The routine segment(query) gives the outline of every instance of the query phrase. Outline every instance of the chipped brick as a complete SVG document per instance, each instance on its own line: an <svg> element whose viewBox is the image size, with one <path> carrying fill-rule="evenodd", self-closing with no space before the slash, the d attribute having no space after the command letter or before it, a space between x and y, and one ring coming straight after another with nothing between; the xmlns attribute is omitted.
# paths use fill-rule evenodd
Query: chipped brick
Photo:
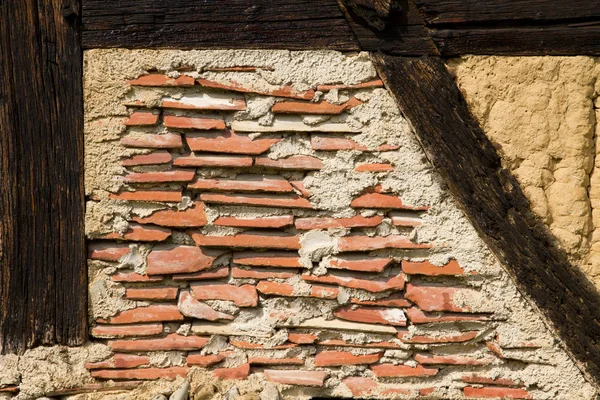
<svg viewBox="0 0 600 400"><path fill-rule="evenodd" d="M427 249L432 247L428 244L420 244L414 243L404 236L396 235L391 235L384 237L371 237L364 235L356 235L352 236L340 237L338 244L339 251L345 251L349 252L354 251L371 251L383 249Z"/></svg>
<svg viewBox="0 0 600 400"><path fill-rule="evenodd" d="M189 134L186 135L186 140L190 149L195 152L201 151L210 152L257 155L261 154L269 150L272 145L280 141L280 139L266 139L262 138L254 139L247 135L241 135L229 130L224 131Z"/></svg>
<svg viewBox="0 0 600 400"><path fill-rule="evenodd" d="M202 193L200 199L206 203L227 204L233 204L255 206L277 207L290 208L296 208L311 209L312 207L309 201L296 195L271 195L267 194L263 195L255 194L222 194Z"/></svg>
<svg viewBox="0 0 600 400"><path fill-rule="evenodd" d="M131 157L123 160L122 163L123 166L133 166L148 165L163 164L171 162L172 158L171 154L165 151L158 151L149 154L137 155Z"/></svg>
<svg viewBox="0 0 600 400"><path fill-rule="evenodd" d="M367 193L355 199L351 202L351 207L360 208L392 209L396 209L420 211L426 210L430 207L424 206L416 207L404 205L401 199L397 196L379 193Z"/></svg>
<svg viewBox="0 0 600 400"><path fill-rule="evenodd" d="M325 217L303 218L296 219L295 225L297 229L304 230L340 228L367 227L376 227L383 221L383 217L379 216L369 217L365 217L359 215L349 218L329 218Z"/></svg>
<svg viewBox="0 0 600 400"><path fill-rule="evenodd" d="M460 266L456 260L451 260L443 266L436 266L427 261L419 262L402 261L402 269L405 274L414 274L431 276L458 275L464 275L464 269Z"/></svg>
<svg viewBox="0 0 600 400"><path fill-rule="evenodd" d="M225 123L222 119L202 118L186 117L182 116L166 115L164 118L164 125L169 128L185 129L208 130L217 129L222 130L226 128Z"/></svg>
<svg viewBox="0 0 600 400"><path fill-rule="evenodd" d="M514 399L532 399L531 395L524 389L516 388L492 387L477 387L467 386L463 389L465 397L476 398L491 398Z"/></svg>
<svg viewBox="0 0 600 400"><path fill-rule="evenodd" d="M406 287L405 297L417 304L422 311L441 311L462 312L466 312L470 311L468 307L456 305L453 300L457 294L466 291L456 287L440 286L427 286L408 283Z"/></svg>
<svg viewBox="0 0 600 400"><path fill-rule="evenodd" d="M133 220L139 223L146 224L152 224L169 227L200 227L206 225L207 221L204 211L204 205L200 202L196 202L189 208L181 211L177 210L159 210L146 217L134 217Z"/></svg>
<svg viewBox="0 0 600 400"><path fill-rule="evenodd" d="M505 386L523 386L523 384L515 381L511 379L501 378L492 378L476 375L463 375L461 378L462 381L467 383L474 384L500 385Z"/></svg>
<svg viewBox="0 0 600 400"><path fill-rule="evenodd" d="M130 223L129 225L129 229L123 234L116 232L111 233L100 236L99 238L106 239L112 239L134 241L163 241L171 235L171 231L172 230L160 227L151 227Z"/></svg>
<svg viewBox="0 0 600 400"><path fill-rule="evenodd" d="M183 147L183 143L180 135L175 133L167 133L163 134L146 134L135 137L125 137L120 140L121 145L128 147L138 148L171 149Z"/></svg>
<svg viewBox="0 0 600 400"><path fill-rule="evenodd" d="M358 150L363 151L367 150L367 147L358 143L353 140L345 138L335 137L325 134L312 134L311 137L311 146L313 150L327 151L350 150Z"/></svg>
<svg viewBox="0 0 600 400"><path fill-rule="evenodd" d="M232 352L221 352L214 355L203 355L200 353L188 353L186 360L188 365L192 365L206 368L207 367L217 364L224 360L227 356L232 354Z"/></svg>
<svg viewBox="0 0 600 400"><path fill-rule="evenodd" d="M182 199L182 195L180 191L154 190L136 190L138 191L121 192L117 194L110 194L110 199L118 200L133 201L164 202L180 202Z"/></svg>
<svg viewBox="0 0 600 400"><path fill-rule="evenodd" d="M251 355L248 359L249 364L256 365L304 365L304 360L300 358L280 358L258 357L252 357Z"/></svg>
<svg viewBox="0 0 600 400"><path fill-rule="evenodd" d="M250 364L246 363L238 367L232 368L219 368L212 371L213 374L216 378L226 380L242 380L247 378L249 374L250 370Z"/></svg>
<svg viewBox="0 0 600 400"><path fill-rule="evenodd" d="M489 319L489 314L485 314L481 313L477 314L459 313L426 313L416 307L412 307L406 310L408 316L411 322L415 324L436 323L468 321L480 321Z"/></svg>
<svg viewBox="0 0 600 400"><path fill-rule="evenodd" d="M243 97L239 97L233 98L228 95L219 94L197 93L197 94L184 95L180 99L164 98L161 103L161 107L166 108L189 110L218 110L227 111L246 110L246 103Z"/></svg>
<svg viewBox="0 0 600 400"><path fill-rule="evenodd" d="M394 260L390 258L364 257L362 256L338 256L338 257L330 260L328 268L347 270L363 272L381 272Z"/></svg>
<svg viewBox="0 0 600 400"><path fill-rule="evenodd" d="M295 385L310 386L323 387L325 379L328 375L328 372L324 371L287 370L264 370L265 377L270 381L282 384Z"/></svg>
<svg viewBox="0 0 600 400"><path fill-rule="evenodd" d="M393 342L386 341L374 342L362 344L350 342L340 339L329 339L327 340L320 341L316 344L323 346L348 347L361 348L378 348L395 349L399 349L402 347L398 344Z"/></svg>
<svg viewBox="0 0 600 400"><path fill-rule="evenodd" d="M191 288L195 298L198 300L225 300L234 302L238 307L254 307L257 305L258 297L255 286L249 285L245 285L239 286L227 284L216 284L212 285L204 284L192 284Z"/></svg>
<svg viewBox="0 0 600 400"><path fill-rule="evenodd" d="M106 338L133 336L154 336L162 333L163 329L163 325L160 323L155 323L153 324L125 325L97 325L92 328L91 335L95 337Z"/></svg>
<svg viewBox="0 0 600 400"><path fill-rule="evenodd" d="M125 299L136 300L172 300L177 298L178 288L176 287L148 287L146 288L127 288L125 294Z"/></svg>
<svg viewBox="0 0 600 400"><path fill-rule="evenodd" d="M192 233L192 238L198 246L217 247L253 248L280 249L298 250L300 248L299 237L291 235L282 234L272 235L267 235L247 233L242 233L232 236L211 236L198 233Z"/></svg>
<svg viewBox="0 0 600 400"><path fill-rule="evenodd" d="M317 317L311 319L305 320L297 325L299 328L310 328L332 330L367 332L387 334L396 334L398 329L392 326L375 324L351 322L339 319L328 320L322 317Z"/></svg>
<svg viewBox="0 0 600 400"><path fill-rule="evenodd" d="M139 340L117 340L108 342L109 347L114 351L134 352L143 351L185 351L198 350L204 347L208 342L210 338L197 336L185 336L173 333L165 337Z"/></svg>
<svg viewBox="0 0 600 400"><path fill-rule="evenodd" d="M397 334L399 339L406 343L415 344L427 344L450 343L460 343L468 341L474 339L479 333L478 331L460 332L452 335L438 336L416 335L412 335L407 331L402 331Z"/></svg>
<svg viewBox="0 0 600 400"><path fill-rule="evenodd" d="M298 180L296 181L290 181L290 182L294 188L295 189L303 196L308 198L309 196L310 198L311 194L306 188L303 182L303 181Z"/></svg>
<svg viewBox="0 0 600 400"><path fill-rule="evenodd" d="M257 343L249 342L248 341L234 340L233 339L229 341L231 345L237 348L244 349L272 349L270 350L287 349L297 347L297 344L292 343L288 343L272 346L268 346Z"/></svg>
<svg viewBox="0 0 600 400"><path fill-rule="evenodd" d="M271 168L289 170L319 170L324 167L321 160L315 157L303 155L295 155L280 159L275 160L266 156L256 157L256 165Z"/></svg>
<svg viewBox="0 0 600 400"><path fill-rule="evenodd" d="M393 165L389 164L381 163L365 163L361 164L358 164L355 169L356 172L388 172L394 170L394 169Z"/></svg>
<svg viewBox="0 0 600 400"><path fill-rule="evenodd" d="M115 274L110 278L115 282L124 282L137 283L141 282L144 283L155 282L159 282L164 280L164 278L160 276L153 276L151 277L147 275L142 275L135 272L123 272Z"/></svg>
<svg viewBox="0 0 600 400"><path fill-rule="evenodd" d="M232 278L241 279L286 279L290 278L294 276L298 273L298 270L287 270L264 268L258 268L246 269L232 266L231 273Z"/></svg>
<svg viewBox="0 0 600 400"><path fill-rule="evenodd" d="M239 175L236 180L228 179L199 179L187 187L190 189L194 189L218 191L230 191L253 192L293 192L293 187L288 181L281 177L277 176L255 175Z"/></svg>
<svg viewBox="0 0 600 400"><path fill-rule="evenodd" d="M92 377L99 379L121 380L128 379L150 380L159 379L174 379L179 376L185 377L190 367L170 367L168 368L151 368L129 369L99 370L91 371Z"/></svg>
<svg viewBox="0 0 600 400"><path fill-rule="evenodd" d="M183 320L183 315L178 310L176 305L151 305L147 307L140 307L133 309L123 311L115 316L111 317L107 321L103 319L99 319L98 322L102 323L119 324L125 324L151 322L174 321L178 321Z"/></svg>
<svg viewBox="0 0 600 400"><path fill-rule="evenodd" d="M326 101L314 102L288 101L275 103L271 111L274 113L308 114L331 115L340 114L345 111L363 103L361 101L353 97L346 102L338 105Z"/></svg>
<svg viewBox="0 0 600 400"><path fill-rule="evenodd" d="M84 365L86 369L90 370L99 369L122 368L135 368L135 367L148 365L150 361L150 358L146 356L133 355L129 354L114 354L109 360L98 362L88 362Z"/></svg>
<svg viewBox="0 0 600 400"><path fill-rule="evenodd" d="M383 355L383 352L369 354L355 355L349 352L341 351L320 351L315 357L315 366L320 367L354 365L372 364L379 361Z"/></svg>
<svg viewBox="0 0 600 400"><path fill-rule="evenodd" d="M361 397L366 396L376 396L380 394L380 384L371 379L362 377L347 377L342 381L350 390L353 396Z"/></svg>
<svg viewBox="0 0 600 400"><path fill-rule="evenodd" d="M223 226L251 228L282 228L293 224L294 217L291 214L286 216L276 216L253 218L223 217L219 217L212 223L217 226Z"/></svg>
<svg viewBox="0 0 600 400"><path fill-rule="evenodd" d="M413 304L409 301L404 299L402 295L396 293L384 298L379 299L375 300L363 300L356 298L351 298L351 304L366 305L384 307L408 307Z"/></svg>
<svg viewBox="0 0 600 400"><path fill-rule="evenodd" d="M415 213L408 211L393 211L388 214L391 219L394 226L407 227L412 227L421 226L422 222L421 218Z"/></svg>
<svg viewBox="0 0 600 400"><path fill-rule="evenodd" d="M223 252L218 251L201 249L195 246L183 246L170 244L155 246L148 256L146 273L150 275L184 273L193 273L210 268L212 264Z"/></svg>
<svg viewBox="0 0 600 400"><path fill-rule="evenodd" d="M253 162L252 158L250 157L235 155L203 155L199 156L184 156L176 158L173 163L174 166L191 167L231 167L235 168L248 167L252 166Z"/></svg>
<svg viewBox="0 0 600 400"><path fill-rule="evenodd" d="M158 122L159 115L149 112L136 111L132 114L125 120L124 124L127 126L142 126L153 125Z"/></svg>
<svg viewBox="0 0 600 400"><path fill-rule="evenodd" d="M413 367L406 365L381 364L379 365L374 365L370 367L377 377L425 377L437 375L438 369L432 368L426 368L420 365Z"/></svg>
<svg viewBox="0 0 600 400"><path fill-rule="evenodd" d="M124 182L133 183L158 183L181 182L189 182L193 180L195 176L195 171L175 169L175 170L156 172L134 173L130 173L124 177Z"/></svg>
<svg viewBox="0 0 600 400"><path fill-rule="evenodd" d="M296 268L301 267L299 259L298 253L294 252L235 252L233 255L233 262L241 265L256 266L277 267Z"/></svg>
<svg viewBox="0 0 600 400"><path fill-rule="evenodd" d="M342 90L349 90L369 88L376 88L383 87L383 82L379 79L373 80L356 84L343 84L321 85L317 85L317 90L322 92L326 91L330 91L335 89Z"/></svg>
<svg viewBox="0 0 600 400"><path fill-rule="evenodd" d="M178 306L179 311L185 316L188 317L212 321L221 320L234 320L233 316L220 312L216 311L210 306L195 299L188 290L182 290L179 297Z"/></svg>
<svg viewBox="0 0 600 400"><path fill-rule="evenodd" d="M272 125L262 125L257 121L248 120L242 121L233 121L231 127L233 130L241 132L317 132L340 133L358 133L361 132L344 123L330 122L328 121L310 125L304 123L302 116L290 115L279 115L274 118Z"/></svg>
<svg viewBox="0 0 600 400"><path fill-rule="evenodd" d="M266 281L260 281L256 287L257 290L263 294L271 295L290 296L294 296L294 287L291 285L286 283L282 283Z"/></svg>
<svg viewBox="0 0 600 400"><path fill-rule="evenodd" d="M303 333L297 333L292 332L288 333L288 341L289 341L296 344L312 344L316 341L318 337L317 336L313 334Z"/></svg>
<svg viewBox="0 0 600 400"><path fill-rule="evenodd" d="M311 290L309 297L313 297L327 299L336 299L339 294L339 289L326 286L318 285L312 285Z"/></svg>
<svg viewBox="0 0 600 400"><path fill-rule="evenodd" d="M148 74L133 80L129 80L128 82L130 85L143 86L154 86L177 87L185 87L194 86L195 82L194 78L186 75L181 75L176 78L172 78L168 76L160 74Z"/></svg>
<svg viewBox="0 0 600 400"><path fill-rule="evenodd" d="M401 309L395 308L365 307L344 306L337 309L333 314L338 318L355 322L380 324L398 326L405 326L407 322L405 314Z"/></svg>
<svg viewBox="0 0 600 400"><path fill-rule="evenodd" d="M449 356L438 355L434 355L416 354L414 357L416 361L422 364L431 365L443 364L448 365L486 365L490 364L492 360L484 358L478 359L466 356L448 355Z"/></svg>
<svg viewBox="0 0 600 400"><path fill-rule="evenodd" d="M333 271L328 274L320 276L302 274L302 279L306 281L328 284L335 284L346 287L356 289L360 289L375 293L390 290L400 290L404 288L404 278L401 274L387 278L385 277L377 277L370 279L364 279L356 278L351 275L343 275L334 271Z"/></svg>
<svg viewBox="0 0 600 400"><path fill-rule="evenodd" d="M289 86L290 85L268 90L261 90L245 87L240 83L231 80L229 83L222 83L206 79L197 79L196 81L200 86L244 93L251 93L279 97L286 97L306 100L310 100L314 97L315 91L311 90L303 92L296 91L293 87Z"/></svg>
<svg viewBox="0 0 600 400"><path fill-rule="evenodd" d="M172 279L175 281L205 280L225 278L229 278L229 267L226 265L217 268L205 271L195 273L176 275L174 275Z"/></svg>
<svg viewBox="0 0 600 400"><path fill-rule="evenodd" d="M123 256L131 252L131 250L127 244L120 244L110 243L110 244L99 242L93 242L88 245L88 258L96 260L109 261L117 261Z"/></svg>

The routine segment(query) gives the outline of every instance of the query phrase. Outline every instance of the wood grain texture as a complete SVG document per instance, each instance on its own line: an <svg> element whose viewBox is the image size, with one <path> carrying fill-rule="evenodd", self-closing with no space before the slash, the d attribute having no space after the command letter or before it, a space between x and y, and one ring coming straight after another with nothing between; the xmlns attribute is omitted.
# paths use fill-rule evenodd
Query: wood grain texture
<svg viewBox="0 0 600 400"><path fill-rule="evenodd" d="M386 86L394 96L402 112L412 126L426 154L482 238L512 277L521 291L528 294L552 323L558 334L592 381L598 383L600 375L600 296L581 271L570 264L565 253L557 247L555 239L541 221L533 215L528 202L519 185L511 173L502 167L499 157L490 141L471 115L464 99L453 78L439 58L413 58L376 55L375 63Z"/></svg>
<svg viewBox="0 0 600 400"><path fill-rule="evenodd" d="M75 1L49 0L0 1L0 188L0 240L1 244L0 267L0 350L4 353L20 352L33 346L58 344L79 345L85 341L87 334L87 288L84 233L82 56L77 25L80 5Z"/></svg>
<svg viewBox="0 0 600 400"><path fill-rule="evenodd" d="M346 51L359 51L359 45L335 0L279 0L275 2L268 0L232 0L225 3L218 1L175 0L168 1L147 0L86 0L83 4L83 47L88 48L119 47L132 48L177 48L181 49L224 48L290 49L294 50L331 49Z"/></svg>

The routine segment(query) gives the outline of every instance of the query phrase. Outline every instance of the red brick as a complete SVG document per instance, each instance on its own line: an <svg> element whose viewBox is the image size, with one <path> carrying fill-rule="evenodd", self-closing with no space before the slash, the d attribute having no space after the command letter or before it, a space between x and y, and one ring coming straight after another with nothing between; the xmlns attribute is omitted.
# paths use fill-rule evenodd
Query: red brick
<svg viewBox="0 0 600 400"><path fill-rule="evenodd" d="M451 260L443 266L436 266L427 261L419 262L402 261L402 269L405 274L415 274L431 276L456 275L464 275L464 269L460 266L456 260Z"/></svg>
<svg viewBox="0 0 600 400"><path fill-rule="evenodd" d="M148 74L150 75L145 75L133 80L129 80L128 83L131 85L144 86L157 86L178 87L182 87L194 86L195 82L194 78L186 75L181 75L177 78L172 78L165 75L159 74Z"/></svg>
<svg viewBox="0 0 600 400"><path fill-rule="evenodd" d="M171 278L175 281L205 280L225 278L229 278L229 267L226 265L209 270L195 273L175 275Z"/></svg>
<svg viewBox="0 0 600 400"><path fill-rule="evenodd" d="M310 386L323 387L325 379L328 375L328 372L324 371L315 371L293 370L264 370L264 373L267 380L282 384L295 385Z"/></svg>
<svg viewBox="0 0 600 400"><path fill-rule="evenodd" d="M178 310L176 305L151 305L147 307L140 307L133 309L122 311L117 315L109 318L109 320L100 319L97 321L101 323L120 324L125 324L151 322L174 321L183 320L183 316Z"/></svg>
<svg viewBox="0 0 600 400"><path fill-rule="evenodd" d="M180 135L175 133L167 133L163 134L147 134L136 137L123 137L120 142L124 147L145 148L166 149L179 148L183 146L183 143Z"/></svg>
<svg viewBox="0 0 600 400"><path fill-rule="evenodd" d="M149 216L145 217L134 217L133 220L139 223L146 224L152 224L169 227L200 227L207 224L207 220L204 211L204 205L200 202L195 202L191 207L182 211L169 209L156 211Z"/></svg>
<svg viewBox="0 0 600 400"><path fill-rule="evenodd" d="M122 368L135 368L135 367L148 365L150 361L150 358L146 356L133 355L127 354L113 354L115 355L108 360L97 362L89 362L85 363L85 368L91 370L97 369Z"/></svg>
<svg viewBox="0 0 600 400"><path fill-rule="evenodd" d="M478 359L466 356L449 355L449 356L438 355L434 355L416 354L414 357L416 361L420 363L420 364L431 365L443 364L448 365L487 365L491 363L491 359Z"/></svg>
<svg viewBox="0 0 600 400"><path fill-rule="evenodd" d="M112 326L114 325L97 325L92 328L91 335L95 337L114 337L137 336L154 336L162 333L163 329L163 325L160 323L155 323L153 324L125 325Z"/></svg>
<svg viewBox="0 0 600 400"><path fill-rule="evenodd" d="M404 205L401 199L397 196L378 193L367 193L355 199L351 202L351 207L360 208L394 209L413 210L417 211L428 210L429 207L425 206L418 207L408 206Z"/></svg>
<svg viewBox="0 0 600 400"><path fill-rule="evenodd" d="M109 261L117 261L123 256L131 252L131 250L127 244L120 244L110 243L110 244L99 242L93 242L88 245L88 258L96 260Z"/></svg>
<svg viewBox="0 0 600 400"><path fill-rule="evenodd" d="M315 356L315 365L318 367L353 365L372 364L378 362L383 355L383 352L360 355L355 355L349 352L341 351L322 351Z"/></svg>
<svg viewBox="0 0 600 400"><path fill-rule="evenodd" d="M394 226L407 227L414 227L422 225L422 221L418 214L410 211L393 211L388 213L388 215L391 219Z"/></svg>
<svg viewBox="0 0 600 400"><path fill-rule="evenodd" d="M395 308L363 307L349 306L345 306L338 309L334 312L335 316L341 319L355 322L380 324L398 326L406 326L407 321L404 313L401 309Z"/></svg>
<svg viewBox="0 0 600 400"><path fill-rule="evenodd" d="M350 150L359 150L363 151L367 150L367 147L359 144L353 140L341 137L333 136L326 134L313 134L311 137L311 146L313 150L327 151Z"/></svg>
<svg viewBox="0 0 600 400"><path fill-rule="evenodd" d="M303 196L308 198L309 196L310 198L311 194L306 188L303 182L303 181L298 180L296 181L290 181L290 182L295 189Z"/></svg>
<svg viewBox="0 0 600 400"><path fill-rule="evenodd" d="M425 313L416 307L412 307L406 310L408 316L411 322L415 324L434 323L469 321L480 321L489 319L489 314L478 314L456 313Z"/></svg>
<svg viewBox="0 0 600 400"><path fill-rule="evenodd" d="M164 125L169 128L184 129L189 129L206 130L217 129L222 130L226 128L225 123L222 119L201 118L187 117L182 116L166 115L164 118Z"/></svg>
<svg viewBox="0 0 600 400"><path fill-rule="evenodd" d="M514 399L532 399L531 395L524 389L516 388L492 387L474 387L468 386L464 388L464 394L466 397L477 398L491 398Z"/></svg>
<svg viewBox="0 0 600 400"><path fill-rule="evenodd" d="M5 386L1 388L0 389L0 393L18 393L19 391L19 386L13 385L9 385L11 386Z"/></svg>
<svg viewBox="0 0 600 400"><path fill-rule="evenodd" d="M194 171L176 169L174 170L158 172L134 173L130 173L124 177L124 182L133 183L158 183L181 182L189 182L193 180L195 176L195 171Z"/></svg>
<svg viewBox="0 0 600 400"><path fill-rule="evenodd" d="M159 115L149 112L145 112L137 111L132 114L125 120L124 124L127 126L142 126L153 125L158 122Z"/></svg>
<svg viewBox="0 0 600 400"><path fill-rule="evenodd" d="M217 257L223 254L223 252L203 249L193 246L165 245L160 245L154 247L148 256L146 273L150 275L185 273L193 273L210 268Z"/></svg>
<svg viewBox="0 0 600 400"><path fill-rule="evenodd" d="M309 201L296 195L276 195L242 194L220 194L202 193L200 197L205 203L228 204L234 204L256 206L295 208L311 209L312 207Z"/></svg>
<svg viewBox="0 0 600 400"><path fill-rule="evenodd" d="M274 267L297 268L301 266L299 259L298 253L294 252L235 252L233 255L233 262L241 265Z"/></svg>
<svg viewBox="0 0 600 400"><path fill-rule="evenodd" d="M317 340L317 336L312 334L302 333L288 333L288 341L289 341L296 344L312 344Z"/></svg>
<svg viewBox="0 0 600 400"><path fill-rule="evenodd" d="M420 244L414 243L404 236L396 235L392 235L384 237L371 237L364 235L356 235L352 236L340 237L338 244L339 251L371 251L383 249L427 249L432 247L428 244Z"/></svg>
<svg viewBox="0 0 600 400"><path fill-rule="evenodd" d="M116 194L110 194L110 198L115 200L138 201L163 202L180 202L182 199L182 195L180 191L152 190L139 190L135 191L127 192L123 192Z"/></svg>
<svg viewBox="0 0 600 400"><path fill-rule="evenodd" d="M359 397L374 396L381 395L380 391L381 385L371 379L362 377L348 377L342 381L350 390L353 396Z"/></svg>
<svg viewBox="0 0 600 400"><path fill-rule="evenodd" d="M304 365L304 360L300 358L280 358L258 357L254 357L250 356L248 359L249 364L262 365Z"/></svg>
<svg viewBox="0 0 600 400"><path fill-rule="evenodd" d="M158 227L149 227L131 223L129 225L129 230L122 235L120 233L116 232L99 236L103 239L112 239L134 241L163 241L171 235L171 230L169 229Z"/></svg>
<svg viewBox="0 0 600 400"><path fill-rule="evenodd" d="M219 368L212 371L213 375L218 379L231 380L242 380L247 378L249 374L250 370L250 365L251 364L247 363L235 368Z"/></svg>
<svg viewBox="0 0 600 400"><path fill-rule="evenodd" d="M516 382L512 379L498 378L491 378L482 376L474 375L465 375L460 379L464 382L474 384L502 385L503 386L523 386L523 384Z"/></svg>
<svg viewBox="0 0 600 400"><path fill-rule="evenodd" d="M288 181L281 177L277 176L253 175L239 175L236 180L230 179L199 179L187 187L190 189L195 189L215 191L230 191L253 192L293 192L293 187Z"/></svg>
<svg viewBox="0 0 600 400"><path fill-rule="evenodd" d="M339 289L326 286L318 285L312 285L311 291L309 296L312 297L327 299L336 299L339 294Z"/></svg>
<svg viewBox="0 0 600 400"><path fill-rule="evenodd" d="M347 347L366 348L377 348L398 349L402 346L393 342L386 341L374 342L363 344L359 344L339 339L330 339L326 340L320 341L316 344L323 346Z"/></svg>
<svg viewBox="0 0 600 400"><path fill-rule="evenodd" d="M435 387L432 387L428 388L423 388L419 389L419 395L422 396L428 396L434 393L434 392L436 388Z"/></svg>
<svg viewBox="0 0 600 400"><path fill-rule="evenodd" d="M209 152L258 155L270 150L271 146L280 141L282 139L266 139L262 138L254 139L247 135L241 134L237 134L229 129L223 131L192 134L186 134L186 141L191 151L198 152L200 151Z"/></svg>
<svg viewBox="0 0 600 400"><path fill-rule="evenodd" d="M247 285L238 286L227 284L204 285L202 284L192 284L191 287L195 298L199 300L225 300L234 302L238 307L254 307L257 305L258 297L255 286Z"/></svg>
<svg viewBox="0 0 600 400"><path fill-rule="evenodd" d="M221 352L215 355L203 355L199 353L189 353L186 359L188 365L200 366L205 368L219 363L224 360L227 356L232 354L234 352Z"/></svg>
<svg viewBox="0 0 600 400"><path fill-rule="evenodd" d="M171 154L165 151L159 151L148 154L140 155L136 155L129 158L123 160L122 163L123 166L133 166L146 165L163 164L171 162L172 158Z"/></svg>
<svg viewBox="0 0 600 400"><path fill-rule="evenodd" d="M320 229L339 228L368 227L374 227L379 225L383 221L383 217L379 216L369 217L365 217L359 215L349 218L326 218L328 217L302 218L296 219L295 225L297 229L304 230Z"/></svg>
<svg viewBox="0 0 600 400"><path fill-rule="evenodd" d="M505 358L501 347L499 344L491 341L485 341L485 344L488 349L495 355L500 358L503 359Z"/></svg>
<svg viewBox="0 0 600 400"><path fill-rule="evenodd" d="M244 227L259 228L281 228L292 225L294 219L293 215L286 215L284 216L275 216L265 217L249 218L227 217L218 217L212 224L219 226Z"/></svg>
<svg viewBox="0 0 600 400"><path fill-rule="evenodd" d="M208 305L200 302L193 297L189 290L182 290L179 297L178 306L179 310L184 316L199 319L212 321L223 320L234 320L233 316L217 311Z"/></svg>
<svg viewBox="0 0 600 400"><path fill-rule="evenodd" d="M328 268L337 269L365 272L381 272L394 260L391 258L382 258L370 257L362 258L354 256L338 256L337 258L331 259Z"/></svg>
<svg viewBox="0 0 600 400"><path fill-rule="evenodd" d="M406 343L415 344L427 344L450 343L459 343L468 341L474 339L480 333L477 331L472 331L443 336L412 335L411 337L408 331L401 331L397 335L399 339Z"/></svg>
<svg viewBox="0 0 600 400"><path fill-rule="evenodd" d="M132 300L173 300L177 298L178 291L178 287L150 287L146 288L126 288L125 298Z"/></svg>
<svg viewBox="0 0 600 400"><path fill-rule="evenodd" d="M361 300L357 298L351 298L351 304L366 305L384 307L408 307L413 304L405 299L404 299L402 295L397 293L389 296L390 297L383 298L376 300Z"/></svg>
<svg viewBox="0 0 600 400"><path fill-rule="evenodd" d="M198 246L217 247L255 248L263 248L282 249L297 250L300 248L299 237L284 234L272 235L250 234L242 233L232 236L210 236L197 233L192 233L192 238Z"/></svg>
<svg viewBox="0 0 600 400"><path fill-rule="evenodd" d="M351 276L342 275L333 271L328 274L320 276L308 275L302 275L302 278L307 281L328 284L336 284L349 288L365 290L371 292L380 292L388 290L400 290L404 288L404 278L401 274L399 275L387 278L385 277L378 277L370 279L362 279Z"/></svg>
<svg viewBox="0 0 600 400"><path fill-rule="evenodd" d="M170 367L168 368L149 368L116 370L96 370L91 372L92 377L99 379L121 380L126 379L153 380L162 378L167 379L174 379L179 376L185 377L190 367Z"/></svg>
<svg viewBox="0 0 600 400"><path fill-rule="evenodd" d="M286 158L274 160L266 156L256 157L256 165L270 168L290 170L320 170L323 166L322 161L315 157L303 155L297 155L293 156L290 156Z"/></svg>
<svg viewBox="0 0 600 400"><path fill-rule="evenodd" d="M176 158L173 163L174 166L191 167L251 167L253 162L251 157L235 155L203 155L199 156L185 156Z"/></svg>
<svg viewBox="0 0 600 400"><path fill-rule="evenodd" d="M204 347L208 342L210 338L197 336L185 336L174 333L162 338L158 338L135 340L119 340L109 341L108 344L113 351L137 352L140 351L185 351L198 350Z"/></svg>
<svg viewBox="0 0 600 400"><path fill-rule="evenodd" d="M363 103L361 101L353 97L345 103L337 105L326 101L321 101L316 103L312 102L288 101L275 103L271 111L275 113L310 114L336 115Z"/></svg>
<svg viewBox="0 0 600 400"><path fill-rule="evenodd" d="M164 278L160 276L155 276L151 277L147 275L142 275L135 272L125 272L121 273L117 273L110 278L115 282L159 282L164 280Z"/></svg>
<svg viewBox="0 0 600 400"><path fill-rule="evenodd" d="M242 98L217 98L213 96L202 94L203 95L193 97L189 96L185 96L180 99L163 99L160 107L165 108L185 110L218 110L227 111L246 110L246 101Z"/></svg>
<svg viewBox="0 0 600 400"><path fill-rule="evenodd" d="M286 279L290 278L294 276L298 273L298 270L291 270L268 268L256 268L248 269L232 266L231 273L232 278L243 279Z"/></svg>
<svg viewBox="0 0 600 400"><path fill-rule="evenodd" d="M250 342L246 341L236 340L230 339L229 343L233 346L237 348L244 349L272 349L270 350L286 349L298 347L297 344L292 343L288 343L272 346L267 346L257 343Z"/></svg>
<svg viewBox="0 0 600 400"><path fill-rule="evenodd" d="M258 291L264 294L270 295L289 296L294 296L294 287L291 285L286 283L282 283L266 281L260 281L256 287Z"/></svg>
<svg viewBox="0 0 600 400"><path fill-rule="evenodd" d="M252 93L270 96L283 97L298 98L296 99L311 100L314 96L315 92L311 90L304 92L298 92L290 86L285 86L270 90L263 91L245 87L239 83L231 80L227 85L219 82L206 79L197 79L196 82L200 85L204 87L247 93Z"/></svg>
<svg viewBox="0 0 600 400"><path fill-rule="evenodd" d="M461 288L442 286L426 286L409 283L406 287L405 297L417 304L420 309L424 311L441 311L464 312L470 311L468 307L458 305L454 303L454 297L461 292Z"/></svg>
<svg viewBox="0 0 600 400"><path fill-rule="evenodd" d="M437 375L438 369L432 368L426 368L420 365L413 367L406 365L381 364L379 365L374 365L370 367L377 377L425 377Z"/></svg>
<svg viewBox="0 0 600 400"><path fill-rule="evenodd" d="M381 163L363 163L365 164L360 164L356 166L355 171L358 172L386 172L394 170L394 169L393 165L389 164Z"/></svg>
<svg viewBox="0 0 600 400"><path fill-rule="evenodd" d="M370 88L376 88L383 87L383 83L379 78L374 80L360 83L352 85L344 84L320 85L316 86L318 91L329 91L334 89L343 90L357 89Z"/></svg>

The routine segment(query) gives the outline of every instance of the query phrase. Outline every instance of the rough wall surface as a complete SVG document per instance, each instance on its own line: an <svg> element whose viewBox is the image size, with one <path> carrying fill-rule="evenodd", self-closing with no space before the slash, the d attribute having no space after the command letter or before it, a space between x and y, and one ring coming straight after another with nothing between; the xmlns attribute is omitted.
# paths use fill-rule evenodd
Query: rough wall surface
<svg viewBox="0 0 600 400"><path fill-rule="evenodd" d="M575 263L580 265L596 285L600 285L600 214L599 205L600 178L596 172L596 114L594 103L598 95L596 83L600 70L597 60L589 57L477 57L471 56L453 60L448 63L474 114L501 154L506 165L516 176L532 204L532 208L546 223L572 257Z"/></svg>

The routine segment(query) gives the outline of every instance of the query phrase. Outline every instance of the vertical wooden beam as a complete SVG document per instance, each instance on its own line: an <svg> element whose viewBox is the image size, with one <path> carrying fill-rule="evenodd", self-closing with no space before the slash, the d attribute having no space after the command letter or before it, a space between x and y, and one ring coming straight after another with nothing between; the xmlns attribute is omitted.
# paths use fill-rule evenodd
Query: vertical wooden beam
<svg viewBox="0 0 600 400"><path fill-rule="evenodd" d="M0 0L0 273L0 349L2 353L20 352L33 346L58 344L79 345L85 341L87 333L87 288L84 231L82 55L79 30L80 5L78 0Z"/></svg>

